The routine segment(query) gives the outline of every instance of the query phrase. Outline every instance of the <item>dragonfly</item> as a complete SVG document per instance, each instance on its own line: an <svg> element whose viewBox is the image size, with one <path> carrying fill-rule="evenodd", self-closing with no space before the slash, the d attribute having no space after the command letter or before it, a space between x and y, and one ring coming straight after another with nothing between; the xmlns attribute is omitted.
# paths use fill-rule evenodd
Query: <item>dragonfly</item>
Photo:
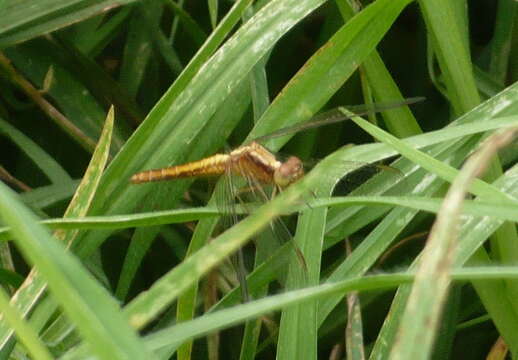
<svg viewBox="0 0 518 360"><path fill-rule="evenodd" d="M290 156L286 161L282 162L270 151L259 143L270 139L347 120L354 116L364 116L421 101L425 98L415 97L393 103L349 106L347 110L355 114L351 116L346 115L340 111L334 110L318 115L318 118L307 123L286 127L264 136L258 138L227 153L219 153L199 160L172 166L138 172L131 177L131 183L137 184L185 178L219 176L225 174L237 175L250 181L255 185L258 183L269 184L280 190L295 182L305 174L302 161L295 156Z"/></svg>
<svg viewBox="0 0 518 360"><path fill-rule="evenodd" d="M219 202L233 203L237 197L240 201L239 192L235 187L236 182L231 178L238 177L243 179L252 193L259 192L259 201L265 201L270 199L285 188L302 178L305 174L303 163L297 156L289 156L286 161L282 161L272 152L260 143L267 140L350 119L352 117L337 109L335 109L318 115L309 122L284 128L258 138L227 153L218 153L202 159L177 165L161 168L142 171L134 174L131 178L131 183L138 184L187 178L225 176L227 185L225 190L228 194L221 196ZM423 100L423 98L408 98L402 101L367 105L348 106L347 110L357 116L363 116L415 103ZM242 291L243 299L248 298L244 276L238 276ZM273 188L269 196L261 187L266 185ZM232 211L233 207L228 205L218 204L219 207ZM287 229L286 224L282 224L277 227L286 233Z"/></svg>

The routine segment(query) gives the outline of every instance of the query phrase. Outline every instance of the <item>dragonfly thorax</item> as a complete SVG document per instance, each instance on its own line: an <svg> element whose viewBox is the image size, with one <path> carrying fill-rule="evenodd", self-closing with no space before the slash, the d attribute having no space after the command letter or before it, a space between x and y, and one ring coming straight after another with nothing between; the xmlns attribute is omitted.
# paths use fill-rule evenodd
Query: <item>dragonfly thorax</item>
<svg viewBox="0 0 518 360"><path fill-rule="evenodd" d="M289 158L284 162L277 160L276 156L263 146L256 142L252 142L249 144L233 150L230 154L233 171L246 178L253 178L259 182L265 184L271 184L280 188L284 188L299 179L304 174L302 162L298 158L293 156Z"/></svg>
<svg viewBox="0 0 518 360"><path fill-rule="evenodd" d="M286 187L299 179L304 175L304 171L302 161L298 158L294 156L291 156L276 169L274 173L274 181L276 185L282 188Z"/></svg>

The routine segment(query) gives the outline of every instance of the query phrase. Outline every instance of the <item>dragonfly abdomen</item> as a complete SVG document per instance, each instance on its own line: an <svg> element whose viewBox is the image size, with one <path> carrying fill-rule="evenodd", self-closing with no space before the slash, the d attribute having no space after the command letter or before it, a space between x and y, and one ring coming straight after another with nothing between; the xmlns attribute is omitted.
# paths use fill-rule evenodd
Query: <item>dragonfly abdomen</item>
<svg viewBox="0 0 518 360"><path fill-rule="evenodd" d="M180 165L173 166L165 168L149 170L134 174L131 178L131 182L135 184L142 183L175 179L202 176L216 176L224 174L230 160L230 156L226 154L217 154L210 157L196 161Z"/></svg>

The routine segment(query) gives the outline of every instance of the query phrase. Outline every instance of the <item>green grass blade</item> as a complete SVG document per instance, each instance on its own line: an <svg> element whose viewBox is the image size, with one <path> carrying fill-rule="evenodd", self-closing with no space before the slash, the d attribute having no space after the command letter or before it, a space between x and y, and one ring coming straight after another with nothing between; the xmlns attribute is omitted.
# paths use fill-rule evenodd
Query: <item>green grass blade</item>
<svg viewBox="0 0 518 360"><path fill-rule="evenodd" d="M90 277L77 260L64 251L64 247L53 240L45 230L35 223L35 218L16 199L8 189L3 186L0 189L4 194L0 209L4 223L10 225L17 244L28 259L37 266L40 274L48 283L49 288L81 333L90 342L92 351L102 358L108 359L121 358L150 358L143 347L139 345L136 335L128 326L119 311L116 302ZM85 178L89 180L83 182L71 203L67 216L78 216L86 212L94 194L108 156L108 152L113 124L113 112L111 112L104 133ZM41 278L37 282L35 277L29 277L31 283L22 287L26 293L29 288L43 289ZM21 293L17 295L18 307L27 295ZM57 233L56 237L68 242L65 233ZM2 328L2 335L5 340L7 332Z"/></svg>
<svg viewBox="0 0 518 360"><path fill-rule="evenodd" d="M172 10L183 25L185 29L189 34L196 44L201 45L206 41L207 35L204 30L200 26L182 7L177 4L172 0L168 0L163 2L167 6ZM213 28L215 28L216 22L213 23Z"/></svg>
<svg viewBox="0 0 518 360"><path fill-rule="evenodd" d="M446 85L448 97L455 112L458 115L468 111L480 103L480 98L475 83L473 75L473 71L468 51L469 47L465 40L464 34L462 31L463 21L456 16L459 12L455 12L454 3L447 0L418 0L419 4L422 10L431 38Z"/></svg>
<svg viewBox="0 0 518 360"><path fill-rule="evenodd" d="M362 66L365 72L368 84L367 85L374 95L378 102L401 100L401 102L404 98L387 68L385 66L382 59L377 50L373 50L372 54L365 59ZM410 110L406 106L383 112L385 123L390 133L400 138L418 134L422 132L419 125ZM336 1L336 4L345 20L349 20L356 12L349 1Z"/></svg>
<svg viewBox="0 0 518 360"><path fill-rule="evenodd" d="M75 192L80 181L74 180L69 183L62 185L52 185L44 186L34 189L31 191L20 195L21 198L26 205L34 209L41 209L55 204L63 200L71 198Z"/></svg>
<svg viewBox="0 0 518 360"><path fill-rule="evenodd" d="M2 318L12 327L18 338L28 350L29 353L36 359L49 360L54 359L50 353L39 338L37 333L25 321L22 315L16 309L9 304L9 299L6 292L0 287L0 307L2 310Z"/></svg>
<svg viewBox="0 0 518 360"><path fill-rule="evenodd" d="M309 288L296 290L262 299L241 305L234 309L221 310L214 313L205 315L195 320L168 328L146 337L146 342L150 348L156 349L166 346L177 345L187 339L202 336L210 332L228 327L232 325L260 315L299 303L316 299L321 299L331 295L348 293L354 291L362 291L395 287L399 284L411 282L414 277L414 273L396 273L392 274L372 275L359 278L353 278L333 283L323 284ZM507 267L493 269L489 267L473 267L452 272L452 277L458 281L467 280L514 279L518 277L517 267Z"/></svg>
<svg viewBox="0 0 518 360"><path fill-rule="evenodd" d="M114 114L113 109L108 114L106 124L89 166L82 181L79 186L65 213L65 217L76 217L85 216L91 204L109 155L109 149L111 142L111 136L113 128ZM34 273L27 278L22 287L17 290L15 304L26 317L44 291L46 287L46 282L49 279L44 279ZM67 246L77 237L77 230L67 232L59 229L54 236ZM0 348L4 349L7 346L12 335L12 331L4 324L0 324ZM19 236L23 235L25 240L30 243L38 239L30 237L35 233L25 234L19 229L12 225L10 231L13 236ZM35 224L30 228L32 232L45 234L46 239L49 239L45 230L39 225ZM15 224L23 219L15 216L15 214L10 214ZM21 205L17 205L23 213L28 213ZM57 271L57 269L48 264L50 271ZM58 246L58 250L53 251L59 251L59 245L53 245L52 240L47 240L53 246ZM29 251L25 256L32 256L35 254ZM29 220L33 215L29 214ZM60 276L57 272L55 276ZM47 314L50 318L51 313ZM4 222L9 225L8 221Z"/></svg>
<svg viewBox="0 0 518 360"><path fill-rule="evenodd" d="M462 222L458 244L459 244L457 255L454 266L458 267L467 262L477 251L492 233L500 227L503 221L494 219L474 217L468 217ZM410 287L404 286L399 289L393 302L390 313L385 322L370 358L387 357L393 345L397 327L401 318L410 291ZM488 308L493 317L495 324L506 340L509 345L513 347L517 340L516 335L516 324L518 320L518 315L514 313L507 297L503 295L504 291L503 284L492 283L491 288L496 291L500 304L493 312L491 308ZM518 193L516 189L517 182L516 173L518 169L516 166L507 172L507 175L498 180L494 185L504 192L516 197ZM476 261L482 257L477 255L474 259Z"/></svg>
<svg viewBox="0 0 518 360"><path fill-rule="evenodd" d="M80 51L93 57L97 56L107 47L114 37L120 34L121 30L125 25L132 12L132 6L126 6L117 11L114 12L113 16L106 14L104 16L100 15L80 23L74 26L70 36L65 35L69 41L70 39Z"/></svg>
<svg viewBox="0 0 518 360"><path fill-rule="evenodd" d="M26 6L26 4L10 0L4 5L3 14L0 20L0 49L4 48L23 41L37 37L61 28L70 24L103 12L115 6L119 6L133 2L134 0L111 1L105 0L76 0L64 2L59 0L45 0L39 1L32 6Z"/></svg>
<svg viewBox="0 0 518 360"><path fill-rule="evenodd" d="M424 153L414 149L406 145L401 141L366 121L360 118L356 117L351 119L373 136L397 150L399 153L417 163L424 168L436 174L447 181L453 181L457 173L455 169L443 163ZM497 199L505 203L511 203L515 202L507 196L481 180L475 179L470 188L470 192L483 198L490 198Z"/></svg>
<svg viewBox="0 0 518 360"><path fill-rule="evenodd" d="M48 283L50 291L90 345L91 350L102 359L150 359L143 346L139 344L138 338L125 321L118 309L118 305L104 289L97 284L76 259L66 252L64 247L51 238L45 230L36 224L34 217L4 185L0 184L0 191L2 195L0 202L0 211L3 221L11 226L17 245L31 263L35 265L41 275Z"/></svg>
<svg viewBox="0 0 518 360"><path fill-rule="evenodd" d="M395 236L402 229L397 229L390 223L402 223L401 219L409 220L409 214L405 212L395 212L390 219L384 219L385 228L380 227L378 233L372 235L372 241L365 240L359 247L336 273L336 279L341 279L347 276L365 272L383 252L388 245L378 241L382 239L390 244L390 236L382 236L391 233ZM384 147L379 144L371 144L342 150L329 157L329 167L326 161L321 163L321 173L326 175L325 178L330 177L329 181L337 181L345 172L341 167L339 159L353 159L367 162L376 161L382 158L381 152ZM504 115L515 111L513 100L516 96L517 85L513 85L500 94L458 120L454 124L476 124L492 116ZM444 153L438 157L447 159L453 155L458 156L457 160L450 159L451 163L459 163L463 158L473 147L476 142L466 143L463 139L465 149L453 146L447 142L436 148ZM340 300L339 298L328 298L320 307L320 322L324 319ZM420 148L431 144L426 141L428 135L422 135L407 139L409 145ZM353 220L342 217L340 213L334 215L339 222L346 221L346 226L353 225L367 216L360 211L357 219ZM417 186L425 190L435 191L427 179L425 186L419 184L427 177L421 176ZM441 152L434 153L433 147L427 152L437 157ZM351 234L342 232L338 235L340 239ZM383 154L389 156L395 152ZM386 330L388 334L395 330ZM452 130L449 126L445 131ZM386 338L380 343L385 344ZM391 335L382 335L386 337Z"/></svg>
<svg viewBox="0 0 518 360"><path fill-rule="evenodd" d="M453 182L445 198L420 259L415 279L399 329L399 335L390 355L390 359L427 359L431 357L432 347L436 335L440 317L450 283L450 277L456 253L458 237L458 228L462 213L463 201L472 182L483 171L499 148L504 146L512 140L515 131L509 129L507 132L496 134L488 139L484 146L467 161Z"/></svg>
<svg viewBox="0 0 518 360"><path fill-rule="evenodd" d="M518 7L515 1L500 1L498 5L497 19L495 21L495 28L492 41L491 42L491 58L489 70L490 72L499 83L504 83L507 75L507 71L511 54L512 45L513 27L516 26L516 22L518 14Z"/></svg>
<svg viewBox="0 0 518 360"><path fill-rule="evenodd" d="M69 70L76 66L67 51L54 42L40 38L27 43L6 49L5 53L24 77L39 88L43 88L45 79L49 69L53 69L50 85L44 94L37 94L41 97L34 100L50 118L63 128L66 133L75 138L74 129L67 126L66 121L69 121L84 134L86 140L79 139L78 142L85 141L91 142L99 137L103 127L107 110L96 98L97 94L81 81L81 73ZM128 130L119 122L114 130L112 156L121 147L127 137ZM52 111L58 111L47 105L41 100L48 97L65 118L52 115Z"/></svg>
<svg viewBox="0 0 518 360"><path fill-rule="evenodd" d="M214 207L203 207L199 208L178 209L130 215L57 219L41 220L40 224L46 225L51 229L77 230L82 229L121 229L137 227L144 227L187 222L216 217L221 215L220 210ZM381 205L400 206L433 213L437 213L439 209L441 198L419 197L364 196L348 196L345 197L319 198L313 201L309 201L307 205L314 209L326 207L339 207L361 205ZM518 218L518 211L514 204L503 204L495 202L474 201L466 200L464 204L464 212L469 215L482 217L486 216L493 217L503 220L513 221ZM0 238L5 240L8 236L9 228L0 228Z"/></svg>
<svg viewBox="0 0 518 360"><path fill-rule="evenodd" d="M70 176L55 160L33 141L0 117L0 131L8 137L34 162L51 181L53 183L59 185L64 185L72 181Z"/></svg>
<svg viewBox="0 0 518 360"><path fill-rule="evenodd" d="M258 124L249 135L248 139L254 139L279 128L286 127L310 118L329 100L357 68L360 63L371 53L402 9L407 5L410 1L396 1L389 3L382 1L371 5L364 10L340 29L326 44L324 48L313 56L299 72L291 80L265 113ZM268 141L267 147L275 149L287 141L286 136ZM379 15L385 10L386 17Z"/></svg>
<svg viewBox="0 0 518 360"><path fill-rule="evenodd" d="M147 33L141 30L147 23L140 12L136 11L140 5L136 5L130 17L128 28L128 32L120 68L119 81L128 94L135 98L141 85L143 78L152 55L152 44Z"/></svg>

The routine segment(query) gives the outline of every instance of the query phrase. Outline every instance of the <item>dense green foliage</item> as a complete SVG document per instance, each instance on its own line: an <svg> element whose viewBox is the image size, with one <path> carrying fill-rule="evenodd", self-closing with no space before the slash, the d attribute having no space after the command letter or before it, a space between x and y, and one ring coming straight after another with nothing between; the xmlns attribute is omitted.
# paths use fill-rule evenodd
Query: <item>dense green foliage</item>
<svg viewBox="0 0 518 360"><path fill-rule="evenodd" d="M518 193L517 142L512 139L518 123L518 3L513 0L370 0L271 0L203 1L171 0L0 0L0 285L0 359L254 359L474 359L518 357ZM265 139L264 146L317 164L306 176L264 204L238 206L241 220L229 227L221 225L223 181L185 180L135 185L128 181L136 172L195 160L310 119L335 106L348 115L347 104L396 103L422 95L425 101L306 131ZM252 300L243 304L235 266L229 259L241 248L248 271L247 286ZM376 175L358 180L357 168L378 163ZM283 231L282 242L270 233L272 221Z"/></svg>

